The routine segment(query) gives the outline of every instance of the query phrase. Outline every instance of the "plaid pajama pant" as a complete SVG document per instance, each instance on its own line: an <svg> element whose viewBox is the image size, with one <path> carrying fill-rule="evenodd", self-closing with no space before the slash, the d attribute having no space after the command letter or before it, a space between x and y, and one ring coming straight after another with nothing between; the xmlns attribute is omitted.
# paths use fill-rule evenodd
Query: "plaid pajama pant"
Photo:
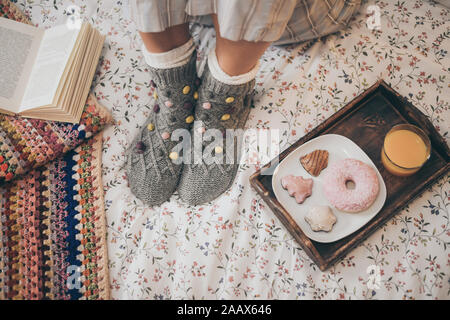
<svg viewBox="0 0 450 320"><path fill-rule="evenodd" d="M130 0L131 13L138 30L144 32L161 32L169 27L189 22L194 22L212 26L211 14L217 14L220 30L222 37L235 41L242 40L275 42L275 44L287 44L305 41L324 36L338 31L346 26L359 7L362 0Z"/></svg>

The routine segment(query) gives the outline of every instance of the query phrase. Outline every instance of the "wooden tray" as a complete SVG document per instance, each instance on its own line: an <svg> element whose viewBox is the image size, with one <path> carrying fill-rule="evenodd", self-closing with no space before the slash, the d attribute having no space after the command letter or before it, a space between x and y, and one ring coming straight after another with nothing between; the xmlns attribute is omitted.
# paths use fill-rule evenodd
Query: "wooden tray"
<svg viewBox="0 0 450 320"><path fill-rule="evenodd" d="M397 93L384 81L380 80L312 131L281 153L279 157L259 170L250 177L250 183L265 201L275 214L304 250L319 267L323 271L342 258L413 199L449 170L450 151L447 144L424 114ZM277 159L281 162L288 154L304 143L318 136L330 133L339 134L347 137L359 145L375 164L380 172L385 182L387 190L387 199L382 209L374 218L361 228L343 239L330 243L321 243L313 241L307 237L289 214L277 200L272 189L272 173L278 163ZM386 134L395 124L410 123L420 127L430 136L432 147L431 157L420 171L409 177L403 178L392 175L384 167L381 162L381 147Z"/></svg>

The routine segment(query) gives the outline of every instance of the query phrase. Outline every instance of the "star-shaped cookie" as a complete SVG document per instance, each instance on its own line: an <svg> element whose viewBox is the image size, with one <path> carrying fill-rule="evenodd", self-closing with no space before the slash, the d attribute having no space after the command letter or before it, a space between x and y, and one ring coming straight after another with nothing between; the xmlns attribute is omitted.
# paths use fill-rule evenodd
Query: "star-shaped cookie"
<svg viewBox="0 0 450 320"><path fill-rule="evenodd" d="M337 219L330 208L331 207L325 206L316 206L312 207L305 217L306 222L310 225L311 229L316 232L319 231L324 231L328 232L332 230L334 224L336 223Z"/></svg>

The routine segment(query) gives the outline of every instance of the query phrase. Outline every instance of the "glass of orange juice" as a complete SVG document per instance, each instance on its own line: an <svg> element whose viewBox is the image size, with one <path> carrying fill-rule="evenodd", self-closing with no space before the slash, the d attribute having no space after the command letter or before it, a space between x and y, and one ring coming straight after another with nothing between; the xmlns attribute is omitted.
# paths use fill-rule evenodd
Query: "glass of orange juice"
<svg viewBox="0 0 450 320"><path fill-rule="evenodd" d="M431 152L431 144L428 136L419 128L413 125L407 124L400 124L395 126L386 134L381 154L382 163L389 172L398 176L408 176L418 171L425 163L429 159Z"/></svg>

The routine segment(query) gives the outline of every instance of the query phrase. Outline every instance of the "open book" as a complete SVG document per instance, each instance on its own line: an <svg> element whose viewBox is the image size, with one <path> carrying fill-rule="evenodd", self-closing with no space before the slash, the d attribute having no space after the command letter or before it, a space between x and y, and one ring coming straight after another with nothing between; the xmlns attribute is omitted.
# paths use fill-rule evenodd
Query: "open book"
<svg viewBox="0 0 450 320"><path fill-rule="evenodd" d="M75 123L79 122L98 62L105 38L88 23L83 23L80 28L70 28L64 24L45 30L4 18L0 18L0 112L11 115L17 114L26 117Z"/></svg>

